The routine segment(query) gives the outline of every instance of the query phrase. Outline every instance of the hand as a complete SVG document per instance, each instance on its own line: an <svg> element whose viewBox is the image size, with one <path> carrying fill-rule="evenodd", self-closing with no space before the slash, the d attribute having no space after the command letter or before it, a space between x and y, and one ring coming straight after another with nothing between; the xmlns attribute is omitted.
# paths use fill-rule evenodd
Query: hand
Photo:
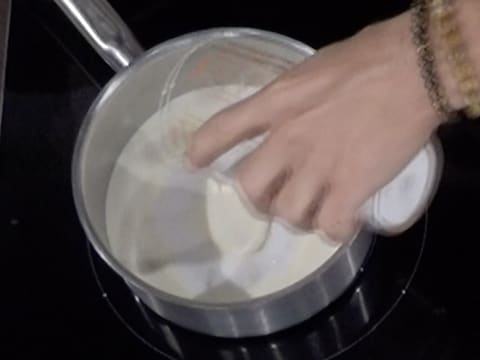
<svg viewBox="0 0 480 360"><path fill-rule="evenodd" d="M366 200L398 174L429 139L439 123L428 98L417 67L415 49L410 37L408 13L369 27L350 38L322 49L313 56L284 74L272 83L254 95L217 114L194 134L188 154L191 164L196 167L206 166L224 152L243 140L268 132L267 139L239 165L236 177L247 197L260 211L280 217L292 225L306 229L316 228L325 231L332 239L345 240L352 237L360 224L359 210Z"/></svg>

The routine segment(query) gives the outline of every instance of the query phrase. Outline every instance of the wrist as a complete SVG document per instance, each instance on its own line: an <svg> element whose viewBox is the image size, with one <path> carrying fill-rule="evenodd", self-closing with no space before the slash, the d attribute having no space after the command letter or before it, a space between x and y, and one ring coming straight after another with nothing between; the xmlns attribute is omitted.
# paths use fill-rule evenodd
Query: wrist
<svg viewBox="0 0 480 360"><path fill-rule="evenodd" d="M435 105L424 76L417 45L412 32L412 12L408 11L392 19L390 22L391 33L394 34L393 40L398 49L398 61L400 61L398 68L402 69L402 87L405 87L405 93L410 97L412 107L418 116L418 119L427 122L429 127L434 130L443 123L443 119L439 114L438 110ZM441 76L437 72L437 79Z"/></svg>

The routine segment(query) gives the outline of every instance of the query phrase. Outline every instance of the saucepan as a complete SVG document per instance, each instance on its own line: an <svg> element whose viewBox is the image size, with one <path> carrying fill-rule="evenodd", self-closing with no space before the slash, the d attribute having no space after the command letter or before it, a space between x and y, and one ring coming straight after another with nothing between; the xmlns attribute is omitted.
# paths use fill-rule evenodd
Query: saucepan
<svg viewBox="0 0 480 360"><path fill-rule="evenodd" d="M207 42L211 39L226 39L230 41L245 41L250 44L267 43L263 50L269 54L286 52L290 55L286 67L301 61L314 53L313 49L297 41L281 35L260 30L240 28L217 28L187 34L158 45L145 52L111 6L105 0L54 0L104 59L117 73L99 94L86 115L77 139L73 160L73 190L75 203L80 220L89 240L98 254L127 284L138 298L155 312L164 318L186 328L203 333L223 337L241 337L265 335L287 328L311 317L329 305L345 291L359 273L373 242L372 234L363 230L351 241L341 246L332 257L315 271L299 281L274 293L244 301L231 303L212 303L186 299L161 291L142 280L128 269L111 252L106 226L106 199L108 184L116 161L123 147L146 119L157 110L159 98L175 64L200 43ZM243 80L265 84L283 69L282 65L270 74L251 74ZM183 92L181 81L177 79L175 91L177 96ZM195 80L190 80L189 86L194 87ZM229 82L227 70L224 81Z"/></svg>

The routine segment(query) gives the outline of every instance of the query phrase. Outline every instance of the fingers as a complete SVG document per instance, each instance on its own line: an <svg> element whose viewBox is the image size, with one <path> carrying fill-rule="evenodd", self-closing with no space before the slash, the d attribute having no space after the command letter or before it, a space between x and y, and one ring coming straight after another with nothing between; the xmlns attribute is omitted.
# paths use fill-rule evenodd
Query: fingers
<svg viewBox="0 0 480 360"><path fill-rule="evenodd" d="M242 141L252 138L270 129L273 123L280 123L284 120L294 118L297 112L305 111L292 106L293 99L288 87L279 85L277 80L273 85L268 86L252 96L237 103L216 114L194 133L187 155L193 167L203 167L208 165L219 156Z"/></svg>
<svg viewBox="0 0 480 360"><path fill-rule="evenodd" d="M328 168L326 165L322 166L317 161L309 160L295 172L290 177L273 201L271 208L272 213L292 225L308 231L313 227L313 217L316 213L324 195L328 188L327 182Z"/></svg>
<svg viewBox="0 0 480 360"><path fill-rule="evenodd" d="M277 216L293 227L309 230L313 228L324 231L333 241L345 242L351 240L361 226L356 212L361 205L351 186L340 186L334 183L329 183L329 170L327 165L315 164L313 160L307 162L296 171L290 172L290 158L280 155L281 153L273 141L267 142L241 164L237 172L237 180L246 197L257 210Z"/></svg>
<svg viewBox="0 0 480 360"><path fill-rule="evenodd" d="M345 188L338 186L332 188L325 195L325 196L314 221L316 228L323 231L334 241L345 242L350 240L356 233L360 227L360 223L357 214L357 210L359 206L351 189Z"/></svg>
<svg viewBox="0 0 480 360"><path fill-rule="evenodd" d="M288 175L288 157L282 156L281 145L273 141L269 137L251 154L240 163L236 170L236 179L240 188L246 197L255 208L261 212L268 213L272 199L280 188Z"/></svg>
<svg viewBox="0 0 480 360"><path fill-rule="evenodd" d="M252 100L246 99L216 114L197 131L192 138L187 154L188 159L194 167L201 167L206 166L216 158L240 142L253 137L263 132L268 128L267 123L252 112L257 108L247 103Z"/></svg>

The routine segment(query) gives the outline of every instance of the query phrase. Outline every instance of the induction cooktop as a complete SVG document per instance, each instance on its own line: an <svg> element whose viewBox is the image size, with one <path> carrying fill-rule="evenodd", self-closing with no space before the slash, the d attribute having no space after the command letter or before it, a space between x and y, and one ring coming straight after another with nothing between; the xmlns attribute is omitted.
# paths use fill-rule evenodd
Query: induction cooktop
<svg viewBox="0 0 480 360"><path fill-rule="evenodd" d="M5 359L19 359L45 356L55 358L96 356L152 359L480 359L480 292L478 285L477 205L480 201L480 127L477 123L464 123L440 130L439 134L445 153L444 170L437 195L427 213L408 231L394 238L377 238L359 276L348 290L330 307L303 323L270 336L235 340L210 337L180 328L150 311L102 261L88 243L78 220L73 203L70 172L73 145L83 117L94 98L113 73L91 49L51 1L13 1L6 79L6 91L0 138L0 226L3 289L0 299L3 330L0 354ZM321 12L307 1L271 6L258 3L184 2L145 0L129 1L111 0L112 4L132 29L145 48L186 32L217 26L246 26L275 31L303 41L317 48L352 34L367 24L407 9L407 1L323 2Z"/></svg>

